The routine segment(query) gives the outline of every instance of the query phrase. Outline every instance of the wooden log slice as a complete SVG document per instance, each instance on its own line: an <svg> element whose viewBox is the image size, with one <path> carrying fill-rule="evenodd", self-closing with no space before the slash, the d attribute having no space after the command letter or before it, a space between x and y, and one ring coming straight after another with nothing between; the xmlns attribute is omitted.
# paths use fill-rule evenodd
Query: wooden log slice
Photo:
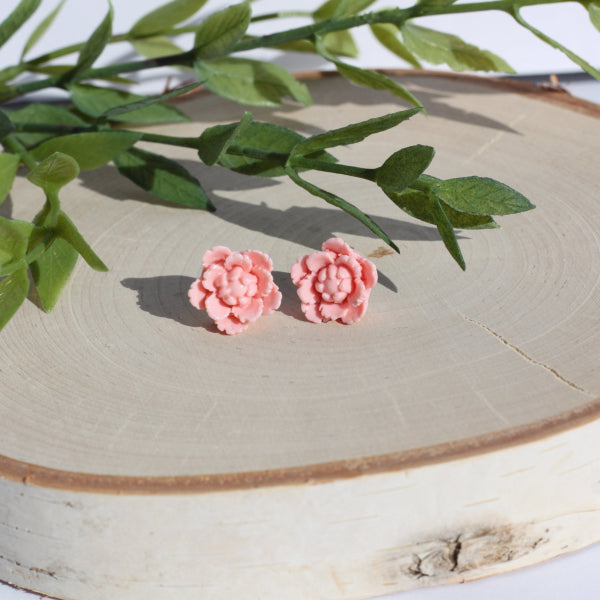
<svg viewBox="0 0 600 600"><path fill-rule="evenodd" d="M64 190L62 205L111 270L101 275L80 264L57 307L47 316L29 301L2 332L0 422L0 580L48 595L72 600L197 599L325 600L363 598L424 585L468 580L525 566L600 540L600 367L599 108L554 93L472 78L414 73L401 79L427 105L428 113L356 145L334 150L341 162L374 168L402 146L430 143L438 151L429 173L445 178L477 174L498 179L521 191L538 206L534 211L498 219L502 229L460 232L459 241L468 266L464 274L446 252L435 228L402 214L374 185L333 174L309 174L311 180L360 206L386 229L401 248L398 256L354 220L283 179L267 180L202 166L192 150L162 147L201 180L219 209L213 214L151 201L110 166L86 173ZM281 309L234 337L219 334L209 319L187 303L187 288L200 272L203 252L214 245L266 251L274 259L274 276L284 295ZM335 234L375 261L380 276L365 317L357 325L307 323L288 274L292 263ZM352 86L336 76L310 81L315 106L253 110L256 120L270 119L310 134L401 109L395 98ZM153 128L154 132L197 136L207 125L238 120L244 109L219 98L201 95L184 105L194 122ZM1 211L17 218L30 218L42 205L41 192L22 179Z"/></svg>

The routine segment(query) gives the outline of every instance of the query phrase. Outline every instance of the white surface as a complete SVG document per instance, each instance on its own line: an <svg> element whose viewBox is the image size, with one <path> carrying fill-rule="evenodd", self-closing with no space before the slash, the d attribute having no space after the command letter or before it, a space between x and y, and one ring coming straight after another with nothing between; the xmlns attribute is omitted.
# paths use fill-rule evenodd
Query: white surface
<svg viewBox="0 0 600 600"><path fill-rule="evenodd" d="M587 549L555 559L546 563L509 574L464 584L418 590L386 597L401 600L507 600L517 599L538 600L596 600L600 587L600 544ZM438 17L424 20L424 25L456 33L470 42L499 53L521 74L570 72L577 70L569 60L514 24L504 14L488 13L484 15L467 15L456 17ZM597 65L600 45L600 37L590 24L583 8L576 4L524 10L524 14L534 24ZM61 17L31 54L33 56L56 47L77 41L89 34L106 9L106 2L98 0L79 2L69 0ZM396 58L374 44L368 31L360 32L361 46L366 52L361 60L361 64L383 67L402 67ZM141 3L124 0L114 0L116 17L115 32L121 32L134 22ZM17 59L23 42L32 30L27 26L0 51L0 66L10 64ZM41 597L0 584L0 600L33 600ZM567 84L576 94L600 101L597 84ZM303 63L287 63L291 68L307 70L321 66L320 60L300 57ZM263 0L255 3L257 12L267 12L285 4L276 0ZM126 55L128 50L121 44L110 49L103 58L103 62ZM1 6L3 15L17 5L17 0L4 0ZM220 0L212 0L204 10L205 15L216 7L227 3ZM161 4L163 0L146 0L144 11ZM45 1L39 15L48 13L55 3ZM379 1L372 8L391 6L392 1ZM308 9L315 6L318 2L304 0L301 4ZM285 3L290 8L299 3ZM290 21L290 27L301 22Z"/></svg>
<svg viewBox="0 0 600 600"><path fill-rule="evenodd" d="M377 600L597 600L600 587L600 543L583 550L562 556L542 564L506 574L467 583L422 589L381 597ZM15 589L0 583L0 600L37 600L46 597ZM282 590L282 598L285 598L285 590ZM245 600L257 600L252 597Z"/></svg>

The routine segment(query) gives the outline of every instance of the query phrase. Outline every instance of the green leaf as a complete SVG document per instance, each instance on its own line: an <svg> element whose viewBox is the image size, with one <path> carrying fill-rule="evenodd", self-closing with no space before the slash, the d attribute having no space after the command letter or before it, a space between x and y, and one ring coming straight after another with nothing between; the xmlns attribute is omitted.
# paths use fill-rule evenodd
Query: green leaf
<svg viewBox="0 0 600 600"><path fill-rule="evenodd" d="M362 211L357 207L336 195L321 188L301 178L293 167L288 164L285 169L286 173L292 181L310 193L323 199L330 204L342 210L356 219L364 225L389 245L397 252L399 252L398 247L378 224L369 216Z"/></svg>
<svg viewBox="0 0 600 600"><path fill-rule="evenodd" d="M62 290L66 284L75 265L78 255L77 251L65 240L59 238L54 240L41 256L35 261L31 263L30 268L41 306L46 312L50 312L54 307Z"/></svg>
<svg viewBox="0 0 600 600"><path fill-rule="evenodd" d="M329 0L313 12L313 17L317 20L324 20L332 17L341 18L352 16L359 13L374 3L376 0Z"/></svg>
<svg viewBox="0 0 600 600"><path fill-rule="evenodd" d="M253 121L236 136L235 143L239 146L245 146L267 152L279 153L283 155L290 154L296 145L305 138L300 134L290 129L270 123L265 123ZM243 174L267 177L275 177L285 174L285 169L281 164L253 158L225 153L219 160L218 164L229 169ZM324 152L320 152L313 157L335 163L335 158Z"/></svg>
<svg viewBox="0 0 600 600"><path fill-rule="evenodd" d="M431 210L434 221L444 244L451 255L462 269L466 270L466 265L455 234L453 226L437 198L432 197Z"/></svg>
<svg viewBox="0 0 600 600"><path fill-rule="evenodd" d="M386 192L391 191L398 193L411 185L425 170L430 164L435 153L434 149L430 146L418 145L414 145L402 149L391 155L377 170L375 182Z"/></svg>
<svg viewBox="0 0 600 600"><path fill-rule="evenodd" d="M12 36L33 14L37 9L41 3L41 0L21 0L11 13L0 23L0 47L2 47Z"/></svg>
<svg viewBox="0 0 600 600"><path fill-rule="evenodd" d="M405 88L389 77L381 73L366 69L364 69L346 64L339 61L334 61L339 73L348 80L361 86L367 87L371 89L387 91L415 106L420 106L421 104L418 99L414 96Z"/></svg>
<svg viewBox="0 0 600 600"><path fill-rule="evenodd" d="M497 71L514 73L513 69L502 59L496 55L486 50L482 50L473 45L467 43L457 36L405 22L401 27L402 36L406 47L417 56L434 65L446 64L456 71L470 70L475 71Z"/></svg>
<svg viewBox="0 0 600 600"><path fill-rule="evenodd" d="M157 36L129 40L136 52L146 58L154 58L181 53L182 49L166 37L157 35Z"/></svg>
<svg viewBox="0 0 600 600"><path fill-rule="evenodd" d="M273 48L288 51L307 53L317 53L317 51L314 43L307 39L300 39L281 43L270 47Z"/></svg>
<svg viewBox="0 0 600 600"><path fill-rule="evenodd" d="M252 115L246 112L240 121L226 125L219 125L208 128L203 131L199 138L197 147L199 156L204 163L209 166L218 162L226 152L229 147L252 122Z"/></svg>
<svg viewBox="0 0 600 600"><path fill-rule="evenodd" d="M146 191L166 200L189 207L201 209L214 210L214 206L202 188L199 181L194 177L181 165L163 156L139 149L133 148L115 157L114 162L121 174Z"/></svg>
<svg viewBox="0 0 600 600"><path fill-rule="evenodd" d="M454 232L453 224L442 206L442 203L433 194L429 194L420 190L408 189L400 193L384 190L386 194L397 206L412 216L420 220L436 225L436 226L444 244L451 255L464 271L466 266Z"/></svg>
<svg viewBox="0 0 600 600"><path fill-rule="evenodd" d="M31 65L27 68L30 72L54 76L63 76L71 70L73 69L73 65L64 65L55 64L51 65ZM137 83L132 79L123 77L123 76L114 75L110 76L105 76L97 77L99 80L127 85L131 85Z"/></svg>
<svg viewBox="0 0 600 600"><path fill-rule="evenodd" d="M370 26L372 32L378 41L386 48L390 51L416 68L422 68L420 63L413 53L409 51L399 38L400 31L397 26L392 24L380 23L382 24L374 24Z"/></svg>
<svg viewBox="0 0 600 600"><path fill-rule="evenodd" d="M304 104L310 104L312 101L307 87L298 81L286 70L276 64L241 58L219 58L217 59L199 60L195 61L195 69L198 77L210 91L225 98L244 104L258 106L279 106L284 96L290 96L294 99Z"/></svg>
<svg viewBox="0 0 600 600"><path fill-rule="evenodd" d="M11 220L0 216L0 250L2 254L2 260L0 264L4 265L9 262L23 258L26 253L29 241L29 237L33 229L33 225L25 221L15 220Z"/></svg>
<svg viewBox="0 0 600 600"><path fill-rule="evenodd" d="M523 195L506 185L493 179L472 176L441 181L431 187L431 191L438 198L456 210L475 215L506 215L526 211L534 208L533 204Z"/></svg>
<svg viewBox="0 0 600 600"><path fill-rule="evenodd" d="M50 139L44 142L32 151L33 156L40 162L55 152L61 152L74 158L82 171L98 168L111 160L116 156L127 150L139 140L142 134L137 132L115 131L94 132L75 134Z"/></svg>
<svg viewBox="0 0 600 600"><path fill-rule="evenodd" d="M418 219L431 224L436 224L433 209L433 202L428 193L417 189L409 188L400 193L387 190L384 191L394 203L408 214ZM472 215L457 211L443 202L439 201L442 207L453 227L461 229L480 229L499 228L491 216L485 216Z"/></svg>
<svg viewBox="0 0 600 600"><path fill-rule="evenodd" d="M590 19L593 25L600 31L600 2L592 1L588 3L587 7Z"/></svg>
<svg viewBox="0 0 600 600"><path fill-rule="evenodd" d="M68 155L60 152L54 152L37 165L29 174L27 178L33 183L47 191L56 193L61 188L77 177L79 173L79 166L75 159Z"/></svg>
<svg viewBox="0 0 600 600"><path fill-rule="evenodd" d="M346 30L342 30L326 34L323 38L323 45L326 50L332 54L338 56L351 57L353 58L358 56L359 52L358 48L350 32Z"/></svg>
<svg viewBox="0 0 600 600"><path fill-rule="evenodd" d="M95 253L82 236L78 229L64 212L60 211L58 217L54 230L59 237L71 245L82 257L88 264L94 270L103 272L108 271L107 267Z"/></svg>
<svg viewBox="0 0 600 600"><path fill-rule="evenodd" d="M189 118L175 107L158 101L160 99L148 99L147 97L115 89L98 87L85 84L74 84L69 87L73 103L82 113L97 119L102 118L112 110L129 105L127 113L111 115L111 120L136 123L177 122L188 122ZM131 103L139 103L142 108L131 110Z"/></svg>
<svg viewBox="0 0 600 600"><path fill-rule="evenodd" d="M192 16L203 7L207 0L175 0L155 9L141 18L134 24L129 33L130 37L145 37L164 32L166 32L174 26Z"/></svg>
<svg viewBox="0 0 600 600"><path fill-rule="evenodd" d="M347 145L357 143L369 136L389 129L408 119L422 110L421 106L370 119L310 137L298 143L293 150L293 154L305 156L324 149L342 145Z"/></svg>
<svg viewBox="0 0 600 600"><path fill-rule="evenodd" d="M450 6L458 0L419 0L417 4L423 8L444 8Z"/></svg>
<svg viewBox="0 0 600 600"><path fill-rule="evenodd" d="M132 112L136 113L138 119L145 108L159 104L159 108L161 112L170 112L172 106L163 104L164 101L179 96L192 90L200 86L201 82L194 82L192 83L172 90L158 96L148 97L141 97L141 99L108 109L99 116L99 119L106 119L115 120L122 115L126 114L131 115ZM177 110L176 114L179 120L191 121L188 116ZM130 120L130 117L125 118Z"/></svg>
<svg viewBox="0 0 600 600"><path fill-rule="evenodd" d="M0 142L8 135L15 131L15 127L13 123L7 114L2 110L0 110Z"/></svg>
<svg viewBox="0 0 600 600"><path fill-rule="evenodd" d="M251 17L251 10L247 1L242 3L230 6L209 16L196 30L194 46L194 51L197 58L214 58L226 55L236 42L240 40L248 28Z"/></svg>
<svg viewBox="0 0 600 600"><path fill-rule="evenodd" d="M94 31L81 50L79 54L77 62L74 68L64 76L63 84L73 80L90 68L101 54L110 40L112 33L112 28L113 10L109 0L109 9L104 19Z"/></svg>
<svg viewBox="0 0 600 600"><path fill-rule="evenodd" d="M21 269L12 273L0 282L0 329L2 329L17 311L27 296L29 288L29 280L26 266Z"/></svg>
<svg viewBox="0 0 600 600"><path fill-rule="evenodd" d="M10 66L0 70L0 85L12 79L18 75L26 71L27 70L27 66L23 64L16 65Z"/></svg>
<svg viewBox="0 0 600 600"><path fill-rule="evenodd" d="M523 19L517 6L513 6L512 14L516 21L540 39L546 43L562 52L576 64L593 77L600 80L600 71L582 58L564 46L541 31L534 27Z"/></svg>
<svg viewBox="0 0 600 600"><path fill-rule="evenodd" d="M318 21L327 19L331 18L342 1L343 0L328 0L313 12L313 18Z"/></svg>
<svg viewBox="0 0 600 600"><path fill-rule="evenodd" d="M56 6L39 24L32 33L25 44L21 54L21 60L23 60L25 56L31 49L43 36L54 21L65 2L65 0L60 0Z"/></svg>
<svg viewBox="0 0 600 600"><path fill-rule="evenodd" d="M4 201L11 189L20 161L20 157L14 154L6 153L2 153L0 156L0 205Z"/></svg>
<svg viewBox="0 0 600 600"><path fill-rule="evenodd" d="M55 105L39 103L34 103L26 106L22 109L11 111L9 115L14 124L44 123L54 125L83 126L87 126L87 123L71 112L65 109ZM28 133L20 132L13 134L24 146L28 148L56 135L49 133Z"/></svg>

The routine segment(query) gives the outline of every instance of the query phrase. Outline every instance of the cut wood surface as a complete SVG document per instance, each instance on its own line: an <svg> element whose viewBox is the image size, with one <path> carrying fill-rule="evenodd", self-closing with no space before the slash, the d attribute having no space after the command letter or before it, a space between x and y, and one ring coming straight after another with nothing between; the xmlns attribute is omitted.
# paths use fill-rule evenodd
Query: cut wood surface
<svg viewBox="0 0 600 600"><path fill-rule="evenodd" d="M253 178L202 165L191 149L160 148L180 160L201 180L218 209L214 214L151 202L111 166L85 173L62 194L65 209L111 271L101 275L79 263L62 299L48 316L28 302L1 333L0 472L1 524L9 533L0 540L0 580L55 596L83 600L153 598L249 598L363 598L425 584L468 579L530 564L600 539L598 468L600 445L600 220L597 158L600 150L600 108L543 91L543 102L528 88L463 77L420 74L401 77L429 110L396 128L333 152L344 163L375 168L400 147L427 143L437 149L429 174L445 178L470 175L491 176L521 191L538 207L531 212L499 218L500 230L461 231L458 237L468 267L464 274L447 253L434 227L409 218L371 184L333 174L311 174L309 179L355 203L377 220L401 248L399 256L348 216L285 181ZM213 245L262 250L273 258L275 280L284 294L281 310L256 322L240 336L221 336L206 315L189 306L186 289L200 273L202 253ZM306 322L289 275L290 265L335 234L374 261L380 274L366 316L355 326ZM335 76L310 80L315 106L252 110L256 120L272 120L310 134L402 109L394 98L353 86ZM190 137L211 124L239 120L243 107L202 94L182 106L195 122L151 129ZM44 199L27 181L19 181L1 213L30 219Z"/></svg>

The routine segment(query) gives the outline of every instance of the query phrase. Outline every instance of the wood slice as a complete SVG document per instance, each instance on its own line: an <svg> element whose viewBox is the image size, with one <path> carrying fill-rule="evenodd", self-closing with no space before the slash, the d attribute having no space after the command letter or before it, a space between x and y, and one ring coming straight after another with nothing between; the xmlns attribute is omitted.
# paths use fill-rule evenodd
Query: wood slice
<svg viewBox="0 0 600 600"><path fill-rule="evenodd" d="M414 73L401 79L427 105L428 113L356 145L334 150L341 162L375 168L401 146L430 143L438 151L429 173L445 178L476 174L494 177L521 191L538 206L530 212L498 219L502 229L460 232L459 239L468 267L463 274L445 250L435 228L402 214L374 185L332 174L311 174L309 179L359 205L376 219L401 247L398 256L351 218L286 181L252 178L201 165L192 150L161 147L202 181L219 210L213 214L153 202L109 166L87 173L64 190L63 206L111 270L101 275L80 264L57 307L47 316L29 301L1 333L0 466L0 580L51 596L73 600L195 599L355 599L431 584L468 580L525 566L600 540L598 465L600 454L600 255L597 158L600 150L600 109L556 93L473 78ZM200 272L203 251L215 245L269 252L283 296L281 310L254 323L243 335L225 336L187 302L187 288ZM375 261L380 276L366 315L357 325L307 323L288 274L290 265L335 234ZM254 110L255 120L272 120L310 134L402 109L393 97L355 87L335 76L310 80L315 106ZM240 119L242 107L202 94L184 105L194 123L154 127L151 131L190 136L199 134L207 125ZM1 210L17 218L30 218L43 204L39 191L21 180Z"/></svg>

